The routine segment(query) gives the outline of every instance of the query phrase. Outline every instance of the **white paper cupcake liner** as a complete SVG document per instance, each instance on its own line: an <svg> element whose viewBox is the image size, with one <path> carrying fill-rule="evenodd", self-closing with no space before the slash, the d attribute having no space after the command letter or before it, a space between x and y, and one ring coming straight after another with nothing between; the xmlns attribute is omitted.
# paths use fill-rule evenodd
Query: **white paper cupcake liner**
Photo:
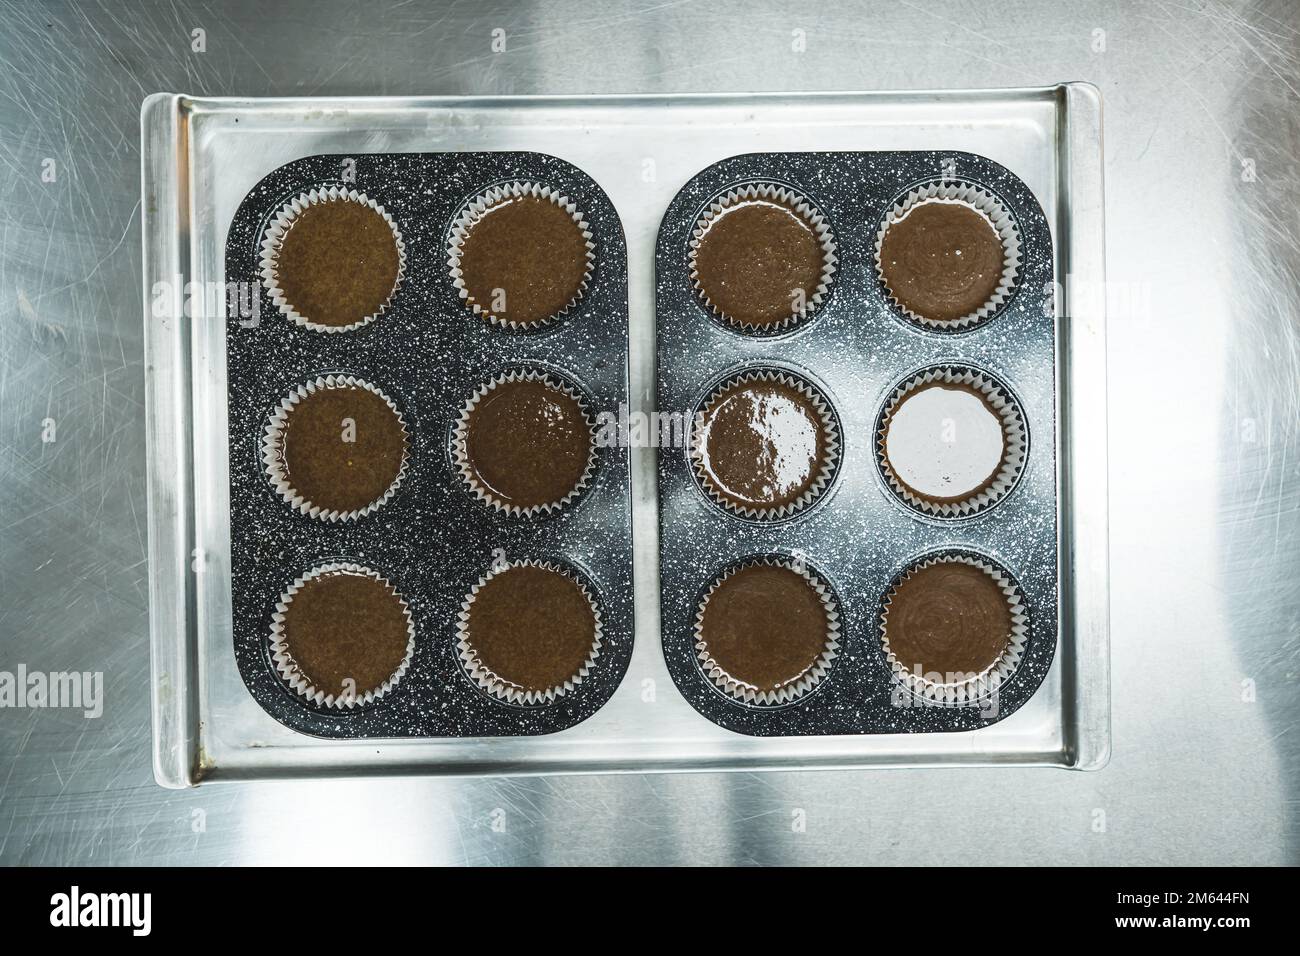
<svg viewBox="0 0 1300 956"><path fill-rule="evenodd" d="M405 478L410 457L409 436L404 419L395 403L379 388L365 381L350 375L329 375L308 381L298 386L285 397L274 410L264 429L262 444L262 457L265 473L276 491L289 506L314 518L331 522L352 521L381 508L397 491ZM293 486L289 476L285 473L280 451L284 428L294 407L305 398L319 390L347 387L366 389L381 398L395 414L401 428L404 444L402 458L397 475L386 491L378 498L361 509L342 511L326 509L302 496Z"/></svg>
<svg viewBox="0 0 1300 956"><path fill-rule="evenodd" d="M969 555L957 554L925 559L911 566L891 588L883 600L880 624L880 638L891 670L897 680L918 696L940 704L963 704L979 700L997 692L1014 673L1023 655L1027 641L1028 615L1024 598L1017 584L1001 569L989 561ZM954 682L933 681L925 674L919 675L898 659L890 647L888 637L888 616L890 603L900 584L921 570L942 563L963 563L981 569L992 577L1006 596L1011 614L1012 626L1006 649L997 661L981 673L965 680Z"/></svg>
<svg viewBox="0 0 1300 956"><path fill-rule="evenodd" d="M891 208L878 229L874 246L874 259L878 279L889 301L910 319L928 328L955 329L969 328L993 316L1013 292L1020 269L1022 259L1020 231L1015 219L999 199L989 192L973 184L961 182L934 182L914 188ZM885 235L891 225L904 217L916 206L936 202L961 203L981 213L989 222L1002 241L1004 253L1004 265L998 286L988 300L973 312L953 320L932 319L914 312L896 299L885 281L882 260L882 249Z"/></svg>
<svg viewBox="0 0 1300 956"><path fill-rule="evenodd" d="M501 373L480 387L462 407L454 430L452 447L454 463L464 483L479 499L495 509L516 517L529 517L561 510L579 496L589 483L596 463L595 425L583 396L566 382L543 371L528 369L519 369ZM573 488L563 497L555 501L527 507L523 507L504 501L478 481L467 449L468 431L472 412L485 397L502 384L517 381L529 381L543 383L571 397L578 405L591 434L590 448L586 467Z"/></svg>
<svg viewBox="0 0 1300 956"><path fill-rule="evenodd" d="M603 646L603 631L600 607L584 580L567 568L552 562L529 559L520 559L492 569L482 576L463 601L457 620L457 648L458 656L470 677L479 688L494 698L513 704L534 705L548 704L574 691L592 671ZM591 607L594 619L594 638L590 652L576 673L559 685L542 691L523 690L491 671L479 658L473 647L469 624L471 610L478 593L492 578L511 569L520 567L535 567L558 573L578 585Z"/></svg>
<svg viewBox="0 0 1300 956"><path fill-rule="evenodd" d="M829 672L832 663L839 655L840 618L837 599L829 585L805 565L786 558L764 557L749 560L724 572L716 578L698 607L693 628L696 657L703 672L719 690L741 703L758 706L780 706L800 699L816 688ZM714 660L703 637L703 623L708 604L715 591L737 573L755 566L780 567L797 573L813 588L821 600L827 616L827 636L825 648L810 670L795 683L774 691L760 690L731 676Z"/></svg>
<svg viewBox="0 0 1300 956"><path fill-rule="evenodd" d="M575 202L549 186L525 181L516 181L492 187L467 204L452 224L447 245L447 266L458 295L475 314L481 315L496 325L513 330L538 328L549 324L573 309L584 296L589 283L595 259L595 245L591 229ZM558 311L544 318L525 322L518 322L493 313L487 304L474 300L466 286L460 265L463 244L475 224L483 218L486 212L508 197L528 196L549 200L569 214L579 229L586 243L586 272L575 295Z"/></svg>
<svg viewBox="0 0 1300 956"><path fill-rule="evenodd" d="M361 192L336 186L313 190L299 195L283 206L272 218L263 236L260 247L259 269L262 281L273 303L288 319L299 325L317 332L336 333L352 331L370 323L386 312L404 277L406 257L403 237L395 222L382 205ZM277 270L278 255L285 235L296 218L310 205L334 201L356 202L368 206L381 216L392 231L398 254L398 269L393 288L384 303L374 312L353 323L341 326L328 325L312 321L310 317L302 315L288 299L280 285Z"/></svg>
<svg viewBox="0 0 1300 956"><path fill-rule="evenodd" d="M712 201L695 224L688 245L690 276L694 289L712 313L732 326L747 332L771 332L782 331L811 317L828 296L833 277L838 268L837 245L829 224L820 210L807 199L789 188L770 183L756 183L733 189ZM773 323L754 323L741 320L727 314L708 298L699 279L696 261L700 244L712 221L734 205L757 199L769 200L785 205L803 217L818 239L823 254L823 267L818 286L799 310L792 309L790 316Z"/></svg>
<svg viewBox="0 0 1300 956"><path fill-rule="evenodd" d="M710 499L731 513L758 520L778 520L801 512L820 498L833 480L840 456L840 437L837 421L829 404L818 390L797 376L776 370L755 370L731 376L713 389L694 418L689 447L689 456L693 472L700 487ZM702 419L705 413L726 391L737 385L757 381L775 382L794 389L812 402L823 426L825 438L824 459L812 484L798 499L780 506L769 508L752 508L730 500L712 487L707 477L703 451Z"/></svg>
<svg viewBox="0 0 1300 956"><path fill-rule="evenodd" d="M915 510L934 517L947 518L967 517L985 511L1005 498L1015 486L1024 468L1027 454L1027 432L1023 414L1016 400L1001 384L975 369L960 367L937 367L917 374L895 389L884 407L876 435L876 458L879 469L894 494ZM906 485L894 471L886 453L886 436L894 413L907 397L922 387L936 383L956 384L971 387L983 396L1001 420L1004 445L1002 462L988 487L960 500L948 502L936 502L919 495Z"/></svg>
<svg viewBox="0 0 1300 956"><path fill-rule="evenodd" d="M407 603L386 578L367 567L352 562L333 562L314 568L292 582L278 600L273 613L270 634L270 644L273 663L278 674L295 692L317 706L339 709L347 709L371 703L381 698L395 687L409 668L415 647L415 630ZM284 622L289 605L306 583L318 577L337 572L364 574L385 586L401 604L407 624L408 640L404 657L395 672L377 688L367 689L364 693L334 695L315 688L293 658L284 640Z"/></svg>

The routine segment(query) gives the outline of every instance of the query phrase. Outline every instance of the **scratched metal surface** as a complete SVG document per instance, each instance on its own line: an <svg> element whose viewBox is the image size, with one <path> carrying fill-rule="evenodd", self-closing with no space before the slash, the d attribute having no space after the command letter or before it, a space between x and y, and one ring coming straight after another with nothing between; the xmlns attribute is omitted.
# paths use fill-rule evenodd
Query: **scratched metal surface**
<svg viewBox="0 0 1300 956"><path fill-rule="evenodd" d="M98 721L64 710L0 709L0 860L7 863L336 862L340 844L359 862L573 863L984 862L1300 863L1300 398L1300 7L1291 2L841 4L820 12L797 3L462 4L365 4L138 3L114 7L0 2L0 580L0 669L103 670L107 702ZM1038 86L1065 79L1092 80L1106 97L1111 447L1113 761L1095 775L1016 769L227 784L185 793L158 789L150 772L139 226L138 106L145 94L170 88L208 95L648 92ZM192 29L206 29L206 53L192 52ZM493 29L505 30L506 52L492 53ZM56 420L55 442L42 442L45 419Z"/></svg>

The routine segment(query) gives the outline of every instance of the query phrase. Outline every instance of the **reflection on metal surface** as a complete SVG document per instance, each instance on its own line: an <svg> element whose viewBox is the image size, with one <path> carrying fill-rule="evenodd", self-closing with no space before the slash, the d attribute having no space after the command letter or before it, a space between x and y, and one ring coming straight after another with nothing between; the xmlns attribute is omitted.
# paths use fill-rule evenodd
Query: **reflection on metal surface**
<svg viewBox="0 0 1300 956"><path fill-rule="evenodd" d="M504 2L442 8L404 5L279 2L272 17L243 2L212 7L184 1L114 7L6 3L0 9L0 152L6 171L0 191L0 596L0 667L104 671L106 703L98 721L69 710L0 711L0 860L7 862L313 862L320 847L346 844L357 862L931 862L951 860L954 843L980 862L1296 862L1300 857L1296 673L1300 673L1300 435L1300 242L1296 237L1300 11L1288 0L1125 6L1103 1L1062 5L878 4L820 10L793 3L640 4L600 9L572 0L526 9ZM296 95L942 88L1045 85L1068 77L1096 82L1107 100L1114 759L1101 774L1077 775L1006 769L803 774L635 776L464 781L418 780L235 784L188 793L157 789L150 773L144 510L143 356L139 313L138 106L148 91L185 88L208 94ZM638 191L645 176L672 177L671 158L651 152L612 185ZM389 134L373 131L368 148L391 148ZM505 52L492 53L492 29L504 30ZM192 50L194 29L206 30L205 53Z"/></svg>

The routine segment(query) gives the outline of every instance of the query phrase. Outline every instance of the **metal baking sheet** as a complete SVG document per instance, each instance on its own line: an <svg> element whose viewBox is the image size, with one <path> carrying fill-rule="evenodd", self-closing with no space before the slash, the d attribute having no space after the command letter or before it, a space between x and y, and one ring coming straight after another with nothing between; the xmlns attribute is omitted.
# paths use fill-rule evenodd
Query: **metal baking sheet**
<svg viewBox="0 0 1300 956"><path fill-rule="evenodd" d="M186 786L205 780L396 773L505 774L1005 764L1097 768L1109 753L1104 308L1098 295L1103 277L1101 105L1093 86L1067 84L1049 88L993 91L550 98L203 99L157 93L142 109L151 613L155 777L166 786ZM624 224L629 262L630 411L652 411L654 385L654 245L660 219L682 184L715 162L752 151L936 150L975 152L1009 168L1033 192L1052 229L1057 296L1056 443L1059 545L1057 654L1041 687L1017 713L991 726L963 733L750 738L711 724L681 699L666 669L659 643L658 517L654 449L631 448L636 644L626 677L606 707L576 727L543 737L428 740L328 741L299 734L277 723L248 695L231 654L229 482L224 323L184 318L185 288L223 287L226 230L241 200L259 179L286 162L321 153L523 150L552 154L584 170L608 195Z"/></svg>

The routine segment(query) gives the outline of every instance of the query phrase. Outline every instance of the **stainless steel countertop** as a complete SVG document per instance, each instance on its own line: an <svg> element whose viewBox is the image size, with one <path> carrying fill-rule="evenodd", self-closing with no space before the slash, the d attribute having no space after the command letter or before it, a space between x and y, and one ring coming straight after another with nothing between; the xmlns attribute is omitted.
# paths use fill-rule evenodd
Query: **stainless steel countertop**
<svg viewBox="0 0 1300 956"><path fill-rule="evenodd" d="M105 710L98 720L67 710L0 709L0 861L14 863L436 862L501 863L949 862L1300 863L1300 400L1300 7L1293 3L924 3L806 5L740 2L603 5L567 1L542 4L141 3L113 6L0 3L0 486L0 669L104 671ZM1110 384L1113 761L1099 774L1007 769L225 784L174 793L155 786L150 772L137 110L145 94L166 89L213 95L584 93L1032 86L1089 79L1106 97ZM205 30L206 51L194 52L192 30ZM504 30L506 51L493 53L493 30Z"/></svg>

